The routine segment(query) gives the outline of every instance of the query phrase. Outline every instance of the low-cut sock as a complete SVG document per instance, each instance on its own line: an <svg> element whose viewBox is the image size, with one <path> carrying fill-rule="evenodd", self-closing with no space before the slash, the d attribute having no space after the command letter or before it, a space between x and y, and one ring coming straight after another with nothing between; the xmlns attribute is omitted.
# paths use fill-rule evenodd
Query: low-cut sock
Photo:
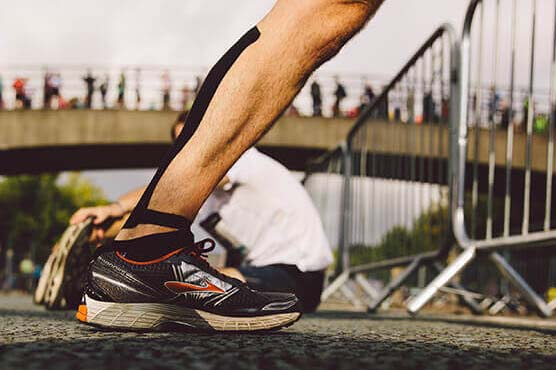
<svg viewBox="0 0 556 370"><path fill-rule="evenodd" d="M143 237L118 242L115 249L119 256L138 262L148 262L155 261L161 257L168 255L179 249L190 247L194 245L193 234L188 230L179 230L175 231L148 235Z"/></svg>
<svg viewBox="0 0 556 370"><path fill-rule="evenodd" d="M193 235L190 230L191 221L181 216L148 209L149 203L157 185L170 163L184 147L198 128L218 87L228 71L245 49L258 40L260 33L257 27L253 27L236 42L213 67L208 74L188 115L184 128L171 148L164 157L156 173L123 227L123 229L130 229L140 225L146 225L150 224L174 228L177 232L154 234L127 240L117 240L113 242L112 249L120 252L130 259L137 261L147 261L156 259L180 248L192 246L194 242Z"/></svg>

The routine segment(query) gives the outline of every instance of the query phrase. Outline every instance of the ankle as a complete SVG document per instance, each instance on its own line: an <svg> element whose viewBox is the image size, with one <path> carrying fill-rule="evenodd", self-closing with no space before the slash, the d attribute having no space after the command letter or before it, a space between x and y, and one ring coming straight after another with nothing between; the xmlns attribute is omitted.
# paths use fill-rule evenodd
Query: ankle
<svg viewBox="0 0 556 370"><path fill-rule="evenodd" d="M163 231L158 228L158 232L150 233L124 233L123 237L128 239L118 239L113 242L111 251L117 252L118 256L128 261L132 261L142 263L146 262L152 263L161 259L167 258L185 248L192 248L194 245L194 239L193 235L189 229L183 229L167 231Z"/></svg>

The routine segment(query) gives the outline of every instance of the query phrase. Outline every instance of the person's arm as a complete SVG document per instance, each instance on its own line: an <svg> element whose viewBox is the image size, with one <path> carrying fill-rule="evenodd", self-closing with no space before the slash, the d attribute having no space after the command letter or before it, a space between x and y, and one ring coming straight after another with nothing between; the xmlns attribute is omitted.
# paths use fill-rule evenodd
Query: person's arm
<svg viewBox="0 0 556 370"><path fill-rule="evenodd" d="M73 215L70 219L70 224L76 224L84 221L90 217L94 218L93 222L95 225L99 225L110 218L120 218L133 209L139 200L146 187L142 187L137 189L136 189L129 192L120 197L117 201L109 205L93 207L85 207L80 209L76 212Z"/></svg>
<svg viewBox="0 0 556 370"><path fill-rule="evenodd" d="M121 196L117 201L123 210L124 214L132 211L134 207L135 207L146 188L145 186L138 188L127 193Z"/></svg>

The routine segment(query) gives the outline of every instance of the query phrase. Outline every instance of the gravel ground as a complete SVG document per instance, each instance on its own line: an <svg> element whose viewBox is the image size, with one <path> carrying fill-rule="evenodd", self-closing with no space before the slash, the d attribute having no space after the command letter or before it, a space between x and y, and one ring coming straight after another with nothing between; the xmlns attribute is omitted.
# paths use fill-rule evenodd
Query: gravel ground
<svg viewBox="0 0 556 370"><path fill-rule="evenodd" d="M268 334L204 334L179 332L167 333L154 333L106 332L78 324L73 318L73 312L49 312L33 306L28 296L0 296L0 370L49 369L205 369L412 369L546 369L556 369L556 337L554 333L531 330L520 330L466 325L415 319L373 319L365 314L325 312L305 316L293 326L282 331Z"/></svg>

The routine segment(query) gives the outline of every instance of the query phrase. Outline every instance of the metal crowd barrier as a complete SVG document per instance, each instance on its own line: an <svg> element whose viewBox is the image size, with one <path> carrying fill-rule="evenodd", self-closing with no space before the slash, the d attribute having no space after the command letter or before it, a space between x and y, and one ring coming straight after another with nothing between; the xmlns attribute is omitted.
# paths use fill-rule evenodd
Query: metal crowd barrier
<svg viewBox="0 0 556 370"><path fill-rule="evenodd" d="M459 44L452 26L444 25L437 29L375 100L364 109L349 133L345 145L323 157L328 164L332 157L344 174L341 188L342 200L336 201L336 206L342 205L339 221L338 261L335 280L323 291L323 301L339 290L349 298L354 295L349 287L355 284L366 297L365 302L369 311L374 311L418 270L426 264L439 272L450 247L450 185L449 181L450 133L449 122L453 122L458 115L458 90ZM402 266L404 270L380 287L370 281L369 274L391 269ZM474 311L480 310L471 295L464 295L464 299ZM455 289L463 290L457 283Z"/></svg>
<svg viewBox="0 0 556 370"><path fill-rule="evenodd" d="M344 207L343 191L345 164L345 146L341 146L329 151L320 157L312 161L307 165L305 175L303 182L305 188L311 197L321 217L326 234L333 250L337 251L336 265L334 269L336 275L341 274L345 268L346 258L343 230L342 225L344 216L342 212Z"/></svg>
<svg viewBox="0 0 556 370"><path fill-rule="evenodd" d="M453 132L455 145L451 158L453 191L452 196L452 226L454 235L463 252L440 273L422 292L408 303L409 313L416 313L446 284L479 256L487 256L500 273L541 316L548 317L556 306L556 300L547 303L507 261L508 252L517 247L527 250L556 245L556 223L553 216L554 131L556 100L555 88L556 68L556 1L472 0L467 11L461 46L461 56L459 117ZM526 80L528 86L525 100L521 102L516 99L520 78ZM544 116L548 132L533 134ZM549 98L545 99L537 93L548 82ZM486 81L492 87L486 97L482 88ZM499 90L509 85L508 94L500 96ZM520 130L525 134L517 135Z"/></svg>

